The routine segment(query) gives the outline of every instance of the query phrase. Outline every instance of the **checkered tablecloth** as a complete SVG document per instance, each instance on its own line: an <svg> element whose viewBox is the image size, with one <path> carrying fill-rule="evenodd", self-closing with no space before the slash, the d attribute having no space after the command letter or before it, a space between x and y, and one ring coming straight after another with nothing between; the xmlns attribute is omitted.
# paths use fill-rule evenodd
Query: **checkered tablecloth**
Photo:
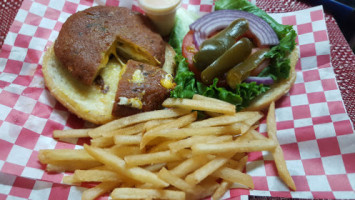
<svg viewBox="0 0 355 200"><path fill-rule="evenodd" d="M299 198L355 198L355 137L353 127L345 110L330 60L329 40L322 7L315 7L301 11L271 15L281 23L293 25L298 34L297 42L300 53L300 59L297 65L297 80L291 91L278 102L276 111L278 134L290 172L295 181L298 191L290 192L277 176L272 157L266 152L251 153L246 170L253 178L256 190L232 190L226 194L224 198L243 198L249 195L277 196ZM136 1L117 1L111 0L94 2L84 1L24 0L4 42L0 55L0 199L78 199L84 188L61 185L63 174L47 174L37 159L38 149L69 148L80 148L86 140L72 140L62 142L52 139L52 131L56 129L79 128L89 125L71 114L49 94L44 85L41 68L43 53L55 40L62 25L71 14L97 4L102 4L128 7L139 11ZM213 0L184 0L181 7L191 10L205 12L213 10ZM266 128L265 121L261 121L260 132L265 132Z"/></svg>

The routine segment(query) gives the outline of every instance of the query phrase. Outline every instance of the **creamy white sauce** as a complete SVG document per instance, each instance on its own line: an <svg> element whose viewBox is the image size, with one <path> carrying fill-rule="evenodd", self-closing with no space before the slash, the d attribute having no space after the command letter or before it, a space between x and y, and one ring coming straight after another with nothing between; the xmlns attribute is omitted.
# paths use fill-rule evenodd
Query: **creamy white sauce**
<svg viewBox="0 0 355 200"><path fill-rule="evenodd" d="M155 25L157 28L160 34L164 36L169 34L174 25L175 21L175 16L176 10L179 6L181 2L181 0L138 0L139 4L142 9Z"/></svg>

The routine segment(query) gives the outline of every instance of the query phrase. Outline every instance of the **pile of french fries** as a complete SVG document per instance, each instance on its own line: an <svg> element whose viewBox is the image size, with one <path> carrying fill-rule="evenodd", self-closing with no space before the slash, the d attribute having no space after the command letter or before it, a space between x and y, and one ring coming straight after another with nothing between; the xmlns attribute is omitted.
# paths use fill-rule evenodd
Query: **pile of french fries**
<svg viewBox="0 0 355 200"><path fill-rule="evenodd" d="M162 104L166 109L142 113L119 119L93 129L87 129L54 131L53 136L58 139L91 137L91 145L84 144L84 149L66 149L40 150L38 157L41 163L46 164L47 172L75 172L71 175L64 176L63 183L75 185L79 185L86 182L97 183L97 185L83 192L82 199L93 199L110 192L111 199L202 199L210 196L214 199L219 199L231 188L240 188L253 189L254 185L251 176L243 172L248 160L247 152L262 151L270 151L274 157L279 176L291 190L296 190L295 185L287 169L282 150L276 136L275 107L274 102L270 106L267 117L267 126L268 138L255 130L258 126L258 122L264 115L260 112L235 112L235 105L198 95L194 95L193 99L168 99ZM202 119L198 119L197 111L206 113L209 117Z"/></svg>

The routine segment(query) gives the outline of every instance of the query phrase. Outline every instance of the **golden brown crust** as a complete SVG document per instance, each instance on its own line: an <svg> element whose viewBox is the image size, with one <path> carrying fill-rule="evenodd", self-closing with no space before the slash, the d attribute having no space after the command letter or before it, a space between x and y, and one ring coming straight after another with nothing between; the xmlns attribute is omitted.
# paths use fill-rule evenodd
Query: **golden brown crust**
<svg viewBox="0 0 355 200"><path fill-rule="evenodd" d="M299 57L299 53L297 48L296 48L291 52L290 57L290 62L291 68L289 77L271 86L270 90L253 100L251 104L245 109L243 110L248 111L257 111L265 109L269 106L272 101L276 101L279 99L288 92L294 83L296 79L297 72L295 71L295 67L297 63Z"/></svg>
<svg viewBox="0 0 355 200"><path fill-rule="evenodd" d="M165 99L169 97L170 90L162 86L161 80L165 78L167 74L164 70L158 67L143 63L131 60L126 63L126 69L119 81L115 101L112 112L114 116L123 117L143 112L155 110L162 109L162 103ZM140 107L124 101L130 100L133 99L136 103L140 104Z"/></svg>
<svg viewBox="0 0 355 200"><path fill-rule="evenodd" d="M69 70L77 79L88 85L92 83L99 71L105 64L106 54L117 39L119 43L139 50L148 63L153 64L164 64L165 43L160 35L152 30L152 25L146 17L138 13L132 12L129 8L102 6L95 6L71 15L63 25L54 46L55 53L58 59L62 62L63 66Z"/></svg>

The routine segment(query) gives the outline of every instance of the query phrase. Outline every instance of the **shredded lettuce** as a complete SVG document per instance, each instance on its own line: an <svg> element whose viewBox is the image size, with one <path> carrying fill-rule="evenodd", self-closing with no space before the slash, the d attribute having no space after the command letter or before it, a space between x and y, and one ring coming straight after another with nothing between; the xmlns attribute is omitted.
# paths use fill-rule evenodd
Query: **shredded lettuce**
<svg viewBox="0 0 355 200"><path fill-rule="evenodd" d="M169 44L174 48L177 53L176 58L177 68L177 72L175 77L176 87L171 93L171 97L176 98L192 98L194 94L198 94L219 99L233 104L237 106L237 110L241 110L249 105L254 98L267 91L270 87L261 84L259 85L254 82L252 83L240 83L235 90L228 90L222 87L217 87L218 79L214 79L213 84L209 86L207 86L195 79L194 73L189 70L186 60L182 55L181 51L183 39L189 30L189 25L197 19L197 16L183 9L179 9L176 16L176 24L170 36ZM262 10L257 7L246 0L219 0L215 2L215 10L228 9L237 9L250 12L264 19L274 29L280 40L280 45L273 47L266 55L272 59L271 65L264 71L259 75L266 76L271 76L275 81L287 78L290 70L290 60L286 57L295 47L295 40L296 34L292 27L279 24Z"/></svg>

